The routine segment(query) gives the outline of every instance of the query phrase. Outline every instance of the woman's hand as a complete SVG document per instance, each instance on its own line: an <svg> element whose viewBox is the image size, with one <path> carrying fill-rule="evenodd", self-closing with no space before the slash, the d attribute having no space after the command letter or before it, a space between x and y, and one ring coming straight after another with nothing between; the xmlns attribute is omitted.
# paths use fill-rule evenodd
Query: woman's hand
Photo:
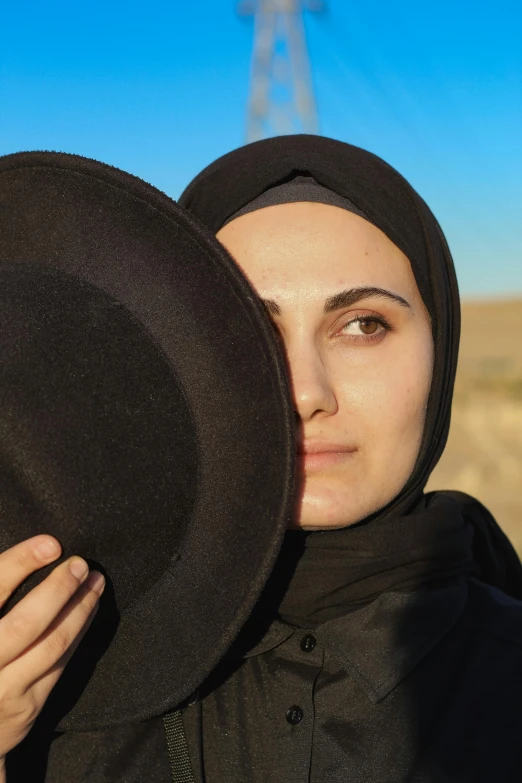
<svg viewBox="0 0 522 783"><path fill-rule="evenodd" d="M30 730L45 702L93 618L104 586L103 576L94 571L89 574L87 563L79 557L73 557L55 568L49 576L22 599L0 619L0 783L5 781L5 755L23 740ZM59 543L51 536L41 535L22 542L0 554L0 608L4 605L12 593L31 573L57 559L61 552Z"/></svg>

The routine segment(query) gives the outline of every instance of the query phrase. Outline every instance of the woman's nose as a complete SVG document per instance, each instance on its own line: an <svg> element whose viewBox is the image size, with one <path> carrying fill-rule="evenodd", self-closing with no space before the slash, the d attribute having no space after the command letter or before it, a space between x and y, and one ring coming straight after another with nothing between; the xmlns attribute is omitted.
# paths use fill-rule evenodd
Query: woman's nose
<svg viewBox="0 0 522 783"><path fill-rule="evenodd" d="M302 421L306 421L321 413L332 415L337 412L337 399L325 365L317 349L312 347L294 346L290 348L287 344L287 356L293 397L294 409Z"/></svg>

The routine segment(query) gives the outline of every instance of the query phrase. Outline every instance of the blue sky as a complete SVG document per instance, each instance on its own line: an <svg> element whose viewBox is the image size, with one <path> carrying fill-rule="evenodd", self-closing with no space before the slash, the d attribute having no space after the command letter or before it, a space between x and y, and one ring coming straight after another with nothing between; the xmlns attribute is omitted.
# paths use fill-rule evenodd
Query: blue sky
<svg viewBox="0 0 522 783"><path fill-rule="evenodd" d="M469 296L522 294L522 11L518 0L441 0L351 3L346 0L329 0L327 14L307 14L306 25L323 134L354 143L381 155L405 175L431 206L445 230L452 249L463 294ZM62 0L19 1L3 4L0 56L0 154L27 149L54 149L96 158L142 177L176 198L191 177L214 158L244 142L253 22L236 17L234 0L164 0L73 3Z"/></svg>

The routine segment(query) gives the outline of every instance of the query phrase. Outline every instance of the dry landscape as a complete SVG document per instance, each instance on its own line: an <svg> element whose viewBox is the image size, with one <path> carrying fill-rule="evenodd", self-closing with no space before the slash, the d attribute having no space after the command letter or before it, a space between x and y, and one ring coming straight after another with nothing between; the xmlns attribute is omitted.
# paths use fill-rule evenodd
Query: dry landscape
<svg viewBox="0 0 522 783"><path fill-rule="evenodd" d="M461 348L450 435L446 450L428 485L428 489L458 489L474 495L491 510L522 556L522 298L517 299L464 303Z"/></svg>

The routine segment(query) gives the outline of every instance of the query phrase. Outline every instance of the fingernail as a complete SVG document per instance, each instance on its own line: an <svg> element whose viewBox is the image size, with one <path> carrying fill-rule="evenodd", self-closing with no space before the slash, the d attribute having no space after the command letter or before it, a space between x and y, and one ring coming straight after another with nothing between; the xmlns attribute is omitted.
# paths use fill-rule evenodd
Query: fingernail
<svg viewBox="0 0 522 783"><path fill-rule="evenodd" d="M105 585L105 578L101 573L94 571L89 576L87 583L88 587L95 592L101 593Z"/></svg>
<svg viewBox="0 0 522 783"><path fill-rule="evenodd" d="M35 552L39 558L43 560L47 560L52 558L59 554L60 550L58 543L54 540L49 538L44 540L35 547Z"/></svg>
<svg viewBox="0 0 522 783"><path fill-rule="evenodd" d="M88 565L83 559L75 557L70 561L69 565L69 569L75 578L81 579L85 576L88 571Z"/></svg>

